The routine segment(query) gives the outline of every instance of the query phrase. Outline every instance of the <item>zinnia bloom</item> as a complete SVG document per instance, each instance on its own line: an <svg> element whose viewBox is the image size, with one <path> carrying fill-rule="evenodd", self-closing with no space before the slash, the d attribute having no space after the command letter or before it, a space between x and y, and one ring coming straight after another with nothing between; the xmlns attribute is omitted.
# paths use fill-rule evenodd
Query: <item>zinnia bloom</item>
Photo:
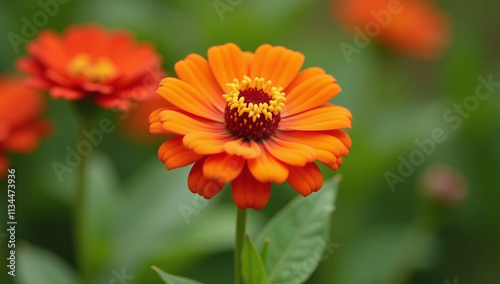
<svg viewBox="0 0 500 284"><path fill-rule="evenodd" d="M152 46L145 44L136 44L132 36L125 32L116 31L108 32L97 26L75 26L68 29L61 36L50 30L42 31L38 37L28 45L29 57L19 60L18 68L32 76L27 82L30 86L43 90L47 90L53 98L60 98L68 100L75 100L90 98L103 108L117 108L123 110L128 109L133 101L140 101L155 93L146 88L153 81L158 82L161 78L159 69L160 57L155 52Z"/></svg>
<svg viewBox="0 0 500 284"><path fill-rule="evenodd" d="M401 1L395 0L332 0L331 11L340 21L347 30L355 32L355 29L369 39L374 38L379 42L389 47L399 51L421 59L434 59L441 55L449 43L450 37L450 23L448 15L444 12L438 9L432 0L405 0Z"/></svg>
<svg viewBox="0 0 500 284"><path fill-rule="evenodd" d="M22 84L22 79L8 76L0 76L0 177L5 176L9 163L6 154L7 152L27 154L33 152L38 146L40 136L46 134L49 130L49 126L47 122L39 117L44 109L44 103L42 95Z"/></svg>
<svg viewBox="0 0 500 284"><path fill-rule="evenodd" d="M260 209L264 207L270 196L272 182L280 184L286 181L304 197L321 188L324 179L315 161L319 161L336 171L342 162L342 157L348 154L351 143L349 136L340 129L351 127L351 113L344 107L326 103L341 91L335 79L319 68L310 68L300 71L304 60L303 55L280 46L275 47L265 44L259 47L255 53L243 52L234 44L229 44L213 47L208 50L208 60L194 53L174 66L179 78L166 78L162 80L157 92L174 106L155 110L150 117L150 129L152 133L177 135L164 143L159 150L159 156L169 170L194 163L188 178L188 186L191 191L208 199L213 197L228 183L232 183L232 195L237 207Z"/></svg>

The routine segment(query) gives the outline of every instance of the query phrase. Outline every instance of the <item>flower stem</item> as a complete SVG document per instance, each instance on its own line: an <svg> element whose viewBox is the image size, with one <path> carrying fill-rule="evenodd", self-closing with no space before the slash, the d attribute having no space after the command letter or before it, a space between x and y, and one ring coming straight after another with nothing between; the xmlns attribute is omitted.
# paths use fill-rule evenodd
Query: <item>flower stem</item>
<svg viewBox="0 0 500 284"><path fill-rule="evenodd" d="M242 251L246 228L247 209L242 209L238 208L237 211L236 230L235 249L234 256L235 284L242 284L243 280L241 270L241 253Z"/></svg>
<svg viewBox="0 0 500 284"><path fill-rule="evenodd" d="M76 179L76 187L74 205L74 236L76 260L77 269L84 284L90 283L88 265L87 257L86 254L88 253L86 239L86 220L87 211L86 213L87 204L86 181L86 156L81 154L81 161L78 167L78 175ZM81 123L81 128L78 135L78 139L77 143L83 139L83 131L85 123Z"/></svg>

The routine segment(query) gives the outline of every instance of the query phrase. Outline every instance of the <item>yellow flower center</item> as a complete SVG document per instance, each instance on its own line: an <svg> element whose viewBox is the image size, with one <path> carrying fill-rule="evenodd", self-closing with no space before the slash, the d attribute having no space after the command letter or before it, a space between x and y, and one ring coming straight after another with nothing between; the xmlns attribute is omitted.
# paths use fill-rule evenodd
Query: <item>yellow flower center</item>
<svg viewBox="0 0 500 284"><path fill-rule="evenodd" d="M234 79L232 83L225 84L228 88L228 93L223 95L227 103L225 111L225 120L227 129L238 137L248 140L258 140L267 138L273 134L277 127L281 117L282 109L286 100L284 91L282 92L283 88L273 86L271 81L256 77L253 80L247 76L244 76L243 80Z"/></svg>
<svg viewBox="0 0 500 284"><path fill-rule="evenodd" d="M93 62L88 54L78 54L72 58L69 63L69 72L74 76L83 77L85 80L97 83L102 83L111 79L115 77L117 73L116 67L109 59L102 57Z"/></svg>

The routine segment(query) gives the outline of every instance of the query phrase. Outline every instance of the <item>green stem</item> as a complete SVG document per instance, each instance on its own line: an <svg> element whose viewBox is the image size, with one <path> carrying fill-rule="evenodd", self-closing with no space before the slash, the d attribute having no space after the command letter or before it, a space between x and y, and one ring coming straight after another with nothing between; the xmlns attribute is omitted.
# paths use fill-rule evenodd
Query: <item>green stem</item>
<svg viewBox="0 0 500 284"><path fill-rule="evenodd" d="M76 259L77 268L84 284L90 283L88 264L86 255L88 250L86 244L86 217L87 213L86 211L87 205L86 182L86 156L81 154L81 162L78 166L78 172L74 204L74 235ZM85 124L83 122L78 137L80 138L77 142L81 139L85 139L82 132Z"/></svg>
<svg viewBox="0 0 500 284"><path fill-rule="evenodd" d="M247 209L243 209L237 208L236 233L235 245L234 260L235 280L235 284L242 284L243 280L241 270L241 253L242 251L246 228Z"/></svg>

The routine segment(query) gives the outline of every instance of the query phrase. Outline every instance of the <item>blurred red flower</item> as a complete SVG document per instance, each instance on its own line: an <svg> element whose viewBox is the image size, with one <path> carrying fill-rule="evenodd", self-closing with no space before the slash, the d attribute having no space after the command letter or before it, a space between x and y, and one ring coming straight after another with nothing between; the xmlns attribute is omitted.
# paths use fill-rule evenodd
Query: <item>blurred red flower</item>
<svg viewBox="0 0 500 284"><path fill-rule="evenodd" d="M172 107L173 105L159 95L155 95L139 103L130 109L128 113L124 113L116 118L117 124L121 132L126 135L129 139L137 142L146 144L156 142L164 138L155 135L151 135L149 131L149 117L152 112L157 109L160 108Z"/></svg>
<svg viewBox="0 0 500 284"><path fill-rule="evenodd" d="M7 76L0 76L0 177L5 176L9 163L5 153L11 152L27 154L33 152L38 146L40 136L48 133L50 128L48 122L40 118L40 115L44 109L44 105L43 96L34 90L27 87L22 84L22 78Z"/></svg>
<svg viewBox="0 0 500 284"><path fill-rule="evenodd" d="M99 26L87 25L70 27L61 36L50 30L42 31L38 37L28 45L29 56L18 61L18 68L32 76L27 81L28 85L41 90L47 90L53 98L62 98L68 100L76 100L86 98L90 98L103 108L117 108L121 110L126 110L130 108L132 102L143 100L154 94L154 86L162 76L159 67L161 59L150 44L136 44L132 36L128 33L121 31L108 32Z"/></svg>
<svg viewBox="0 0 500 284"><path fill-rule="evenodd" d="M369 40L372 38L389 47L420 59L434 59L440 56L448 45L450 40L451 26L448 14L438 9L431 0L359 0L332 0L331 5L332 14L336 17L347 30L360 34L359 36Z"/></svg>

